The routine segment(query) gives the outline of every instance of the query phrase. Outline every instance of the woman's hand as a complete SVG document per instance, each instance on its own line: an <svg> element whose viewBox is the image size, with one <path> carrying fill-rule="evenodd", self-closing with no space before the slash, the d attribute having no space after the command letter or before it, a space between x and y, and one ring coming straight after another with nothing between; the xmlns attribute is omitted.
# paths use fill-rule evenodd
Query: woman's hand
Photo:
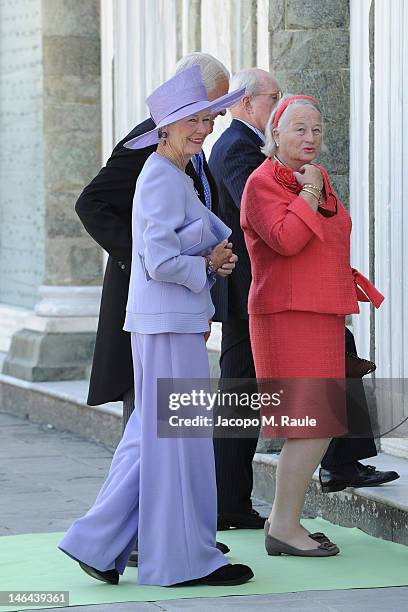
<svg viewBox="0 0 408 612"><path fill-rule="evenodd" d="M323 178L320 171L316 166L310 164L306 164L301 167L299 172L294 172L294 175L301 185L311 184L319 190L317 192L311 187L305 187L305 190L301 191L302 198L308 203L312 210L316 213L318 208L321 195L321 191L323 188Z"/></svg>
<svg viewBox="0 0 408 612"><path fill-rule="evenodd" d="M223 268L224 264L230 264L234 263L235 268L235 263L231 260L233 256L232 249L232 243L230 243L226 240L224 240L215 247L209 256L213 265L215 270L218 272L218 270Z"/></svg>
<svg viewBox="0 0 408 612"><path fill-rule="evenodd" d="M306 185L304 184L310 183L317 186L321 191L323 187L323 178L319 168L311 164L306 164L301 167L299 172L294 172L295 177L301 185Z"/></svg>
<svg viewBox="0 0 408 612"><path fill-rule="evenodd" d="M224 278L230 275L234 269L237 261L238 261L238 257L237 255L233 253L228 263L223 264L217 271L218 275Z"/></svg>

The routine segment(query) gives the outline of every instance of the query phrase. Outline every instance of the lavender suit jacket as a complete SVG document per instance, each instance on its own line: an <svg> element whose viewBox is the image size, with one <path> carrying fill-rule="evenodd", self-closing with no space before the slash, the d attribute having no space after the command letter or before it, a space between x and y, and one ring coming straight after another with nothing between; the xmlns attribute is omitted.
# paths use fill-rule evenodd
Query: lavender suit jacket
<svg viewBox="0 0 408 612"><path fill-rule="evenodd" d="M132 265L124 330L146 334L167 332L186 333L197 333L209 330L208 321L214 313L210 292L211 280L207 277L203 256L211 251L216 244L229 237L231 231L225 224L202 204L195 191L192 179L167 159L153 152L146 162L137 180L132 213Z"/></svg>

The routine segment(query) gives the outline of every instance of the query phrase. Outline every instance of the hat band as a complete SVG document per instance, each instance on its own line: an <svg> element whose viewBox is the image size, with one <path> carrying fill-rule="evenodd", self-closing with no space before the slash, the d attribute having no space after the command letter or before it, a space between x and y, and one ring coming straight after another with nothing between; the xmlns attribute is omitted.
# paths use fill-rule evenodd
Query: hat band
<svg viewBox="0 0 408 612"><path fill-rule="evenodd" d="M303 99L311 101L319 107L319 104L315 98L305 95L296 95L286 99L279 107L274 118L273 127L277 128L280 119L283 113L291 102L298 99Z"/></svg>
<svg viewBox="0 0 408 612"><path fill-rule="evenodd" d="M189 103L181 106L175 109L171 110L171 112L161 118L157 121L155 121L156 125L157 125L165 120L172 115L183 109L198 103L201 102L205 102L209 103L209 101L207 100L196 100L194 101Z"/></svg>

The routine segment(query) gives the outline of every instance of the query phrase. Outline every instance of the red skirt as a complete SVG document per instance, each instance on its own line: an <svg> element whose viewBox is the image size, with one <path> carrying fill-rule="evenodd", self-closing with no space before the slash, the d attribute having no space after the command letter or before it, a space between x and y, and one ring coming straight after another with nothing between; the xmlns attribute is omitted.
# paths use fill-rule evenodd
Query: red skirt
<svg viewBox="0 0 408 612"><path fill-rule="evenodd" d="M249 315L250 335L257 379L268 379L257 385L264 391L268 388L270 392L279 393L280 404L261 408L261 413L264 437L307 438L337 437L347 433L345 395L345 316L297 311L286 311L277 313L261 315Z"/></svg>

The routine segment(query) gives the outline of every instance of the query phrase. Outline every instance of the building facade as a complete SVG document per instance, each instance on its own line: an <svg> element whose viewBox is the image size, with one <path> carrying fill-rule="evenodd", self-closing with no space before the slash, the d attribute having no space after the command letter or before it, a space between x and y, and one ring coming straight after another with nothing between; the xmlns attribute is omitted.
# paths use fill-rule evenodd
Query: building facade
<svg viewBox="0 0 408 612"><path fill-rule="evenodd" d="M84 377L91 357L103 271L103 253L85 233L74 213L74 203L81 190L108 157L115 143L148 115L144 99L151 90L172 74L176 60L185 53L200 50L214 54L233 72L254 65L273 71L284 91L311 94L320 100L326 120L325 138L329 151L321 160L328 170L343 201L349 206L353 220L352 248L353 265L372 278L387 298L377 313L364 304L361 315L352 319L360 354L376 360L380 378L408 378L408 240L408 214L404 205L407 194L408 92L408 0L86 0L0 0L0 125L3 145L0 154L0 350L7 353L4 369L8 374L32 380ZM382 442L387 450L408 456L408 443L390 438ZM229 119L218 118L215 131L206 144L207 153Z"/></svg>

